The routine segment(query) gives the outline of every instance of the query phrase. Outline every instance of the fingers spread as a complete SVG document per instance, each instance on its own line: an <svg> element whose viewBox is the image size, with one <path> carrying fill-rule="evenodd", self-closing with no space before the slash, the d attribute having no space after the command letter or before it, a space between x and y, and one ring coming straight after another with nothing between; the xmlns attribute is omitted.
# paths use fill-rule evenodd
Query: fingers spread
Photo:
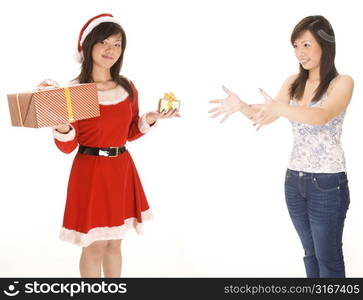
<svg viewBox="0 0 363 300"><path fill-rule="evenodd" d="M229 95L233 94L232 93L229 89L224 86L222 86L223 90Z"/></svg>
<svg viewBox="0 0 363 300"><path fill-rule="evenodd" d="M216 107L208 111L208 113L212 113L217 111L221 108L220 107Z"/></svg>
<svg viewBox="0 0 363 300"><path fill-rule="evenodd" d="M263 95L266 100L272 100L271 96L269 96L266 92L261 89L260 90L261 95Z"/></svg>
<svg viewBox="0 0 363 300"><path fill-rule="evenodd" d="M256 118L255 121L256 124L262 125L265 119L265 116L264 115L260 115L259 118Z"/></svg>
<svg viewBox="0 0 363 300"><path fill-rule="evenodd" d="M223 100L221 99L217 99L219 100L212 100L208 102L210 103L222 103Z"/></svg>
<svg viewBox="0 0 363 300"><path fill-rule="evenodd" d="M211 118L215 118L219 116L225 112L217 112L217 113L211 116Z"/></svg>
<svg viewBox="0 0 363 300"><path fill-rule="evenodd" d="M222 119L220 122L221 123L222 123L227 120L230 115L231 114L227 113L226 114Z"/></svg>

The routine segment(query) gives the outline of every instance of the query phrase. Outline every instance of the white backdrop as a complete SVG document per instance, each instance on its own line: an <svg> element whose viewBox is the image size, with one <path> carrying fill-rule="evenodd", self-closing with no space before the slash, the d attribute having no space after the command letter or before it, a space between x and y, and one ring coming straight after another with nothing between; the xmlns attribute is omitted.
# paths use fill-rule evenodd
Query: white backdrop
<svg viewBox="0 0 363 300"><path fill-rule="evenodd" d="M237 114L222 124L208 116L209 100L225 97L220 85L225 85L250 103L263 101L258 92L259 86L274 96L286 77L299 69L289 39L295 23L307 15L322 14L331 22L336 33L337 47L336 64L339 72L351 75L356 82L353 98L346 117L343 136L351 193L351 205L347 216L344 237L344 249L347 277L363 277L363 192L359 187L362 183L361 117L362 109L362 33L363 23L357 1L235 1L231 0L187 1L100 1L14 1L1 2L0 13L1 43L0 128L2 136L0 151L1 182L0 201L0 277L77 277L80 248L60 241L58 235L62 222L69 172L75 152L66 156L55 147L50 128L36 129L11 127L6 94L31 89L41 80L49 77L63 84L78 75L79 67L73 60L79 30L90 17L105 12L113 13L123 24L128 40L122 73L133 80L139 91L140 113L155 109L159 98L164 92L173 91L182 102L180 119L162 120L154 130L128 146L136 164L155 218L145 225L145 234L140 236L130 230L123 242L123 277L231 277L304 277L303 251L287 212L283 191L283 182L292 140L289 122L282 119L256 133L250 121Z"/></svg>

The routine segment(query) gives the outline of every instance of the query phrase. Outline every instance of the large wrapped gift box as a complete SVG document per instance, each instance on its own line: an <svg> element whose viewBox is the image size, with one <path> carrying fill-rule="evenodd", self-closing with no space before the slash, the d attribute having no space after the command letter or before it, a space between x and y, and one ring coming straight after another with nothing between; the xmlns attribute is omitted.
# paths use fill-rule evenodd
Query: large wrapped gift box
<svg viewBox="0 0 363 300"><path fill-rule="evenodd" d="M32 127L33 128L47 127L74 122L75 120L79 120L97 117L100 115L96 83L89 83L85 84L80 84L67 87L53 88L7 95L11 119L12 126Z"/></svg>

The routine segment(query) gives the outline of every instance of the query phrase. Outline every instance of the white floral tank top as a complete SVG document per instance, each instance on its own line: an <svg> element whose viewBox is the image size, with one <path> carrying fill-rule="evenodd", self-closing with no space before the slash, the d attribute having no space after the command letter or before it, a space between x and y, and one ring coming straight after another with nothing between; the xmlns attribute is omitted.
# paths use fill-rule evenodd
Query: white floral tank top
<svg viewBox="0 0 363 300"><path fill-rule="evenodd" d="M324 125L312 125L300 123L295 121L291 121L293 133L293 146L288 167L289 169L299 171L314 173L336 173L346 171L344 152L341 145L341 141L342 127L345 115L345 111ZM327 94L326 94L317 102L309 105L312 107L319 107L326 98ZM291 105L298 105L294 97L291 101Z"/></svg>

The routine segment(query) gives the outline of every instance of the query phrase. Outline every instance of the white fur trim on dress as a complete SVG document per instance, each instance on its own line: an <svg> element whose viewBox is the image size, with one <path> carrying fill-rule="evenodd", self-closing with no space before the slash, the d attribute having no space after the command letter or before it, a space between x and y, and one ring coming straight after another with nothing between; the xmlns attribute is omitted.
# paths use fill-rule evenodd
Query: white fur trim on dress
<svg viewBox="0 0 363 300"><path fill-rule="evenodd" d="M104 105L111 105L116 104L123 101L127 99L128 95L128 93L122 86L118 85L117 84L116 88L108 90L102 91L97 91L99 104ZM74 80L70 82L69 83L70 86L79 84L79 80Z"/></svg>
<svg viewBox="0 0 363 300"><path fill-rule="evenodd" d="M54 138L62 142L66 142L71 141L75 138L75 131L74 127L70 124L70 126L73 128L67 133L61 133L55 130L55 129L53 126L52 129Z"/></svg>
<svg viewBox="0 0 363 300"><path fill-rule="evenodd" d="M100 227L94 228L90 230L86 233L82 233L74 230L70 230L63 227L62 226L59 238L64 241L71 243L78 246L84 247L88 246L95 241L100 240L111 240L122 239L129 228L134 228L138 234L143 234L143 223L139 223L136 218L132 217L124 220L124 224L120 226L110 227ZM150 208L148 210L141 212L142 221L147 221L153 218Z"/></svg>
<svg viewBox="0 0 363 300"><path fill-rule="evenodd" d="M144 113L140 119L139 117L138 127L140 131L140 132L144 134L148 132L156 126L157 122L157 120L152 126L147 123L146 118L147 113Z"/></svg>
<svg viewBox="0 0 363 300"><path fill-rule="evenodd" d="M128 93L127 92L124 88L119 85L116 88L104 91L98 91L98 96L99 104L104 105L111 105L116 104L123 101L128 97Z"/></svg>

